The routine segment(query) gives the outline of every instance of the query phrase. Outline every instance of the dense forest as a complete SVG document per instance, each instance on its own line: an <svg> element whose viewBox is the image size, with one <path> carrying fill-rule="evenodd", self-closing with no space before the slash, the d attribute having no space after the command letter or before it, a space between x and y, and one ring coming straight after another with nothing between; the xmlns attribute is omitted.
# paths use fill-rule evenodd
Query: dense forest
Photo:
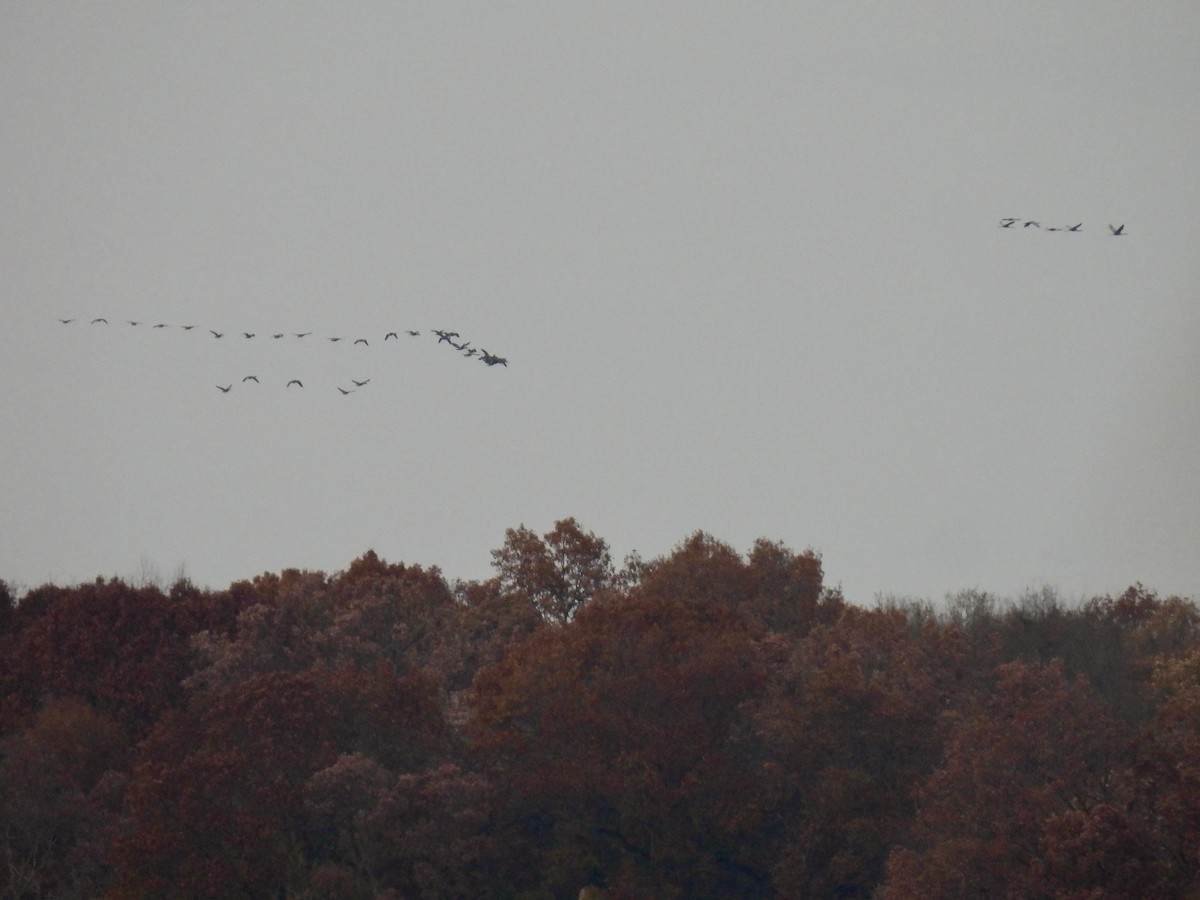
<svg viewBox="0 0 1200 900"><path fill-rule="evenodd" d="M133 585L116 579L14 592L0 584L0 884L9 898L572 898L882 897L887 898L1087 898L1200 896L1200 614L1193 602L1134 585L1122 594L1065 603L1048 589L1011 600L969 590L938 604L892 598L863 609L824 584L820 556L761 539L745 555L699 531L663 557L614 563L606 542L567 518L543 535L524 527L508 530L488 581L449 581L437 568L386 562L370 551L334 575L289 569L208 591L181 579L169 586Z"/></svg>

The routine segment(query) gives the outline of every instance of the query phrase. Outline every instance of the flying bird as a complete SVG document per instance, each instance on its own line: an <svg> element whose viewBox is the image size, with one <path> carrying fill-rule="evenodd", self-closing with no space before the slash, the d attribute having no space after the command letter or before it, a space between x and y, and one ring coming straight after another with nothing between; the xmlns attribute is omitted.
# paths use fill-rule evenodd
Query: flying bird
<svg viewBox="0 0 1200 900"><path fill-rule="evenodd" d="M284 333L278 333L271 336L275 339L280 339L284 337Z"/></svg>
<svg viewBox="0 0 1200 900"><path fill-rule="evenodd" d="M1110 223L1109 227L1111 232L1113 236L1123 236L1124 230L1125 225L1123 224L1115 228Z"/></svg>
<svg viewBox="0 0 1200 900"><path fill-rule="evenodd" d="M128 320L128 324L132 326L136 326L142 323L132 320Z"/></svg>
<svg viewBox="0 0 1200 900"><path fill-rule="evenodd" d="M365 380L363 381L359 381L352 379L352 382L358 387L362 387L369 383L370 379Z"/></svg>
<svg viewBox="0 0 1200 900"><path fill-rule="evenodd" d="M1006 228L1010 228L1019 220L1015 218L1006 218L1001 220L1001 223L999 227Z"/></svg>
<svg viewBox="0 0 1200 900"><path fill-rule="evenodd" d="M1081 222L1074 226L1069 227L1065 230L1072 232L1079 232L1081 229L1083 223Z"/></svg>
<svg viewBox="0 0 1200 900"><path fill-rule="evenodd" d="M295 337L300 338L306 337L307 336L311 334L313 332L307 332L303 333L295 333Z"/></svg>
<svg viewBox="0 0 1200 900"><path fill-rule="evenodd" d="M253 381L256 383L260 383L258 377L254 375L247 375L242 380L243 383L247 381Z"/></svg>
<svg viewBox="0 0 1200 900"><path fill-rule="evenodd" d="M1028 221L1024 223L1023 227L1026 228L1031 226L1040 228L1040 223L1033 221Z"/></svg>
<svg viewBox="0 0 1200 900"><path fill-rule="evenodd" d="M104 318L96 318L91 321L91 324L95 324L99 323L108 324L108 320Z"/></svg>
<svg viewBox="0 0 1200 900"><path fill-rule="evenodd" d="M191 330L195 328L197 326L191 325L184 325L180 327L184 330Z"/></svg>
<svg viewBox="0 0 1200 900"><path fill-rule="evenodd" d="M224 335L224 333L220 333L214 330L210 329L210 333L216 338L222 338Z"/></svg>
<svg viewBox="0 0 1200 900"><path fill-rule="evenodd" d="M343 339L340 337L330 337L327 339L331 342L337 342Z"/></svg>
<svg viewBox="0 0 1200 900"><path fill-rule="evenodd" d="M338 386L337 388L341 393L343 395L347 395L355 391L351 390L348 390Z"/></svg>
<svg viewBox="0 0 1200 900"><path fill-rule="evenodd" d="M243 333L244 338L248 339L252 338L256 336L255 333Z"/></svg>
<svg viewBox="0 0 1200 900"><path fill-rule="evenodd" d="M390 338L394 338L398 339L398 336L396 332L390 332L386 334L384 339L385 341Z"/></svg>
<svg viewBox="0 0 1200 900"><path fill-rule="evenodd" d="M228 386L224 386L216 385L217 389L223 393L227 393L231 391L233 385L232 384Z"/></svg>
<svg viewBox="0 0 1200 900"><path fill-rule="evenodd" d="M166 324L164 323L160 323L153 326L156 329L161 329L166 327L170 327Z"/></svg>
<svg viewBox="0 0 1200 900"><path fill-rule="evenodd" d="M438 343L447 342L453 344L452 338L461 336L456 332L449 332L435 329L434 332L439 338Z"/></svg>
<svg viewBox="0 0 1200 900"><path fill-rule="evenodd" d="M361 344L369 346L369 342L364 338L359 338L354 341L354 345Z"/></svg>
<svg viewBox="0 0 1200 900"><path fill-rule="evenodd" d="M64 324L68 324L74 322L75 320L74 318L66 319L61 319L61 318L57 320Z"/></svg>
<svg viewBox="0 0 1200 900"><path fill-rule="evenodd" d="M418 330L409 330L408 329L407 334L411 336L418 336L422 333Z"/></svg>
<svg viewBox="0 0 1200 900"><path fill-rule="evenodd" d="M303 388L303 385L301 381L297 379L293 379L287 383L286 387L289 387L294 384Z"/></svg>

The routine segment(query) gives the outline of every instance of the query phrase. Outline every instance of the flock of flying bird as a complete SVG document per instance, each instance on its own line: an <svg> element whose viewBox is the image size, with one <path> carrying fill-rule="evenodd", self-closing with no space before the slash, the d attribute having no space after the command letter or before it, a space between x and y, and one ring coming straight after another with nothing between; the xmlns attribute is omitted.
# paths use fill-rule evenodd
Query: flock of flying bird
<svg viewBox="0 0 1200 900"><path fill-rule="evenodd" d="M1028 220L1023 221L1019 218L1008 217L1000 220L999 228L1014 229L1018 222L1022 223L1020 228L1025 229L1031 227L1041 229L1040 221ZM1051 232L1081 232L1083 223L1081 222L1072 226L1049 226L1045 230ZM1125 225L1114 226L1109 224L1109 230L1113 236L1124 236Z"/></svg>
<svg viewBox="0 0 1200 900"><path fill-rule="evenodd" d="M437 336L439 345L444 343L465 358L479 360L489 367L500 365L507 368L508 362L507 358L494 354L483 348L472 347L470 341L462 341L459 332L433 328L432 334ZM393 339L399 341L401 333L410 338L421 336L422 331L414 329L391 331L384 334L383 343ZM279 332L268 335L271 340L291 339L303 339L312 336L312 332ZM350 394L367 385L371 379L360 380L351 379L352 389L337 385L337 390L344 396ZM149 327L154 330L176 327L185 331L192 331L198 326L192 325L173 326L167 323L157 323ZM228 333L232 338L235 333L206 329L213 339L224 339ZM363 336L351 341L352 346L370 347L370 341ZM297 387L304 388L303 382L297 377L286 382L285 388ZM90 319L90 325L109 325L109 320L103 316ZM224 394L230 393L235 385L232 381L229 385L216 385L217 390ZM240 332L241 340L251 340L259 337L256 332ZM255 375L247 375L241 379L241 383L251 382L258 384L261 380ZM59 322L66 326L80 320L76 318L58 318ZM342 336L325 337L330 344L343 341ZM144 325L143 321L125 320L129 326L136 327Z"/></svg>

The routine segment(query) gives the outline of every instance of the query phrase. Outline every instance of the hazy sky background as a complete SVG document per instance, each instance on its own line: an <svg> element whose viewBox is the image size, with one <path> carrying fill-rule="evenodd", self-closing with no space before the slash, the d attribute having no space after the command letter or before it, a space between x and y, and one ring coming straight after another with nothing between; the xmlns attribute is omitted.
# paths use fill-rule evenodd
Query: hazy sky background
<svg viewBox="0 0 1200 900"><path fill-rule="evenodd" d="M1200 10L1196 2L637 3L11 3L0 9L0 424L0 577L25 587L178 568L210 588L288 567L338 571L370 547L389 560L440 566L449 577L484 578L506 529L523 523L541 533L568 515L624 553L660 556L698 528L745 551L758 536L821 552L828 580L862 603L878 592L934 597L971 586L1011 595L1047 583L1067 595L1118 592L1133 582L1193 597L1200 593ZM492 369L436 344L429 329L446 328L510 361ZM1040 220L1043 229L1000 230L1002 216ZM383 343L386 332L409 328L424 334Z"/></svg>

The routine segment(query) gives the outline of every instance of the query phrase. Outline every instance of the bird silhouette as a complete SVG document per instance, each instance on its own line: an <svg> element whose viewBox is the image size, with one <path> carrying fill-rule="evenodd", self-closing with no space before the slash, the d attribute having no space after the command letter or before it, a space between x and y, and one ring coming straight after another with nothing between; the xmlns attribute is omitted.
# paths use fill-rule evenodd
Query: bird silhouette
<svg viewBox="0 0 1200 900"><path fill-rule="evenodd" d="M354 345L361 344L369 346L369 342L364 338L359 338L354 341Z"/></svg>
<svg viewBox="0 0 1200 900"><path fill-rule="evenodd" d="M418 336L422 333L418 330L409 330L408 329L407 334L411 336Z"/></svg>
<svg viewBox="0 0 1200 900"><path fill-rule="evenodd" d="M300 338L302 338L310 335L313 332L306 332L304 333L295 333L295 337Z"/></svg>
<svg viewBox="0 0 1200 900"><path fill-rule="evenodd" d="M1072 232L1079 232L1081 229L1083 223L1081 222L1074 226L1069 227L1065 230Z"/></svg>
<svg viewBox="0 0 1200 900"><path fill-rule="evenodd" d="M216 338L222 338L225 334L210 329L210 333Z"/></svg>
<svg viewBox="0 0 1200 900"><path fill-rule="evenodd" d="M390 332L386 334L384 339L385 341L390 338L394 338L398 339L398 336L396 332Z"/></svg>
<svg viewBox="0 0 1200 900"><path fill-rule="evenodd" d="M327 339L331 342L337 342L342 340L342 338L340 337L330 337Z"/></svg>
<svg viewBox="0 0 1200 900"><path fill-rule="evenodd" d="M142 324L138 321L128 320L128 324L132 326L136 326L140 324Z"/></svg>
<svg viewBox="0 0 1200 900"><path fill-rule="evenodd" d="M258 377L254 375L247 375L242 380L243 383L247 381L253 381L256 383L260 383Z"/></svg>
<svg viewBox="0 0 1200 900"><path fill-rule="evenodd" d="M1026 228L1031 226L1040 228L1040 223L1033 221L1028 221L1024 223L1023 227Z"/></svg>
<svg viewBox="0 0 1200 900"><path fill-rule="evenodd" d="M453 344L452 338L461 336L456 332L449 332L442 330L438 330L434 329L434 334L438 335L438 343L447 342Z"/></svg>
<svg viewBox="0 0 1200 900"><path fill-rule="evenodd" d="M275 339L280 339L284 337L284 333L278 333L271 336Z"/></svg>
<svg viewBox="0 0 1200 900"><path fill-rule="evenodd" d="M75 320L74 318L66 319L61 319L61 318L57 320L64 324L68 324L74 322Z"/></svg>
<svg viewBox="0 0 1200 900"><path fill-rule="evenodd" d="M1001 223L999 227L1006 228L1010 228L1019 220L1015 218L1006 218L1001 220Z"/></svg>
<svg viewBox="0 0 1200 900"><path fill-rule="evenodd" d="M1115 228L1110 223L1109 227L1111 232L1113 236L1123 236L1124 232L1125 225L1123 224Z"/></svg>
<svg viewBox="0 0 1200 900"><path fill-rule="evenodd" d="M164 323L160 323L153 326L156 329L161 329L166 327L170 327L166 324Z"/></svg>
<svg viewBox="0 0 1200 900"><path fill-rule="evenodd" d="M104 318L96 318L91 321L91 324L95 324L99 323L108 324L108 320Z"/></svg>
<svg viewBox="0 0 1200 900"><path fill-rule="evenodd" d="M248 339L256 337L255 333L247 333L243 333L244 338Z"/></svg>
<svg viewBox="0 0 1200 900"><path fill-rule="evenodd" d="M370 379L365 380L363 381L359 381L352 379L352 382L358 387L362 387L369 383Z"/></svg>
<svg viewBox="0 0 1200 900"><path fill-rule="evenodd" d="M293 379L287 383L286 387L289 387L294 384L303 388L303 385L301 381L297 379Z"/></svg>
<svg viewBox="0 0 1200 900"><path fill-rule="evenodd" d="M224 386L216 385L216 387L223 393L227 393L231 391L233 385L232 384L228 386Z"/></svg>
<svg viewBox="0 0 1200 900"><path fill-rule="evenodd" d="M345 389L339 386L337 388L341 393L342 395L346 395L355 391Z"/></svg>
<svg viewBox="0 0 1200 900"><path fill-rule="evenodd" d="M191 325L184 325L180 327L184 330L191 330L195 328L197 326Z"/></svg>

